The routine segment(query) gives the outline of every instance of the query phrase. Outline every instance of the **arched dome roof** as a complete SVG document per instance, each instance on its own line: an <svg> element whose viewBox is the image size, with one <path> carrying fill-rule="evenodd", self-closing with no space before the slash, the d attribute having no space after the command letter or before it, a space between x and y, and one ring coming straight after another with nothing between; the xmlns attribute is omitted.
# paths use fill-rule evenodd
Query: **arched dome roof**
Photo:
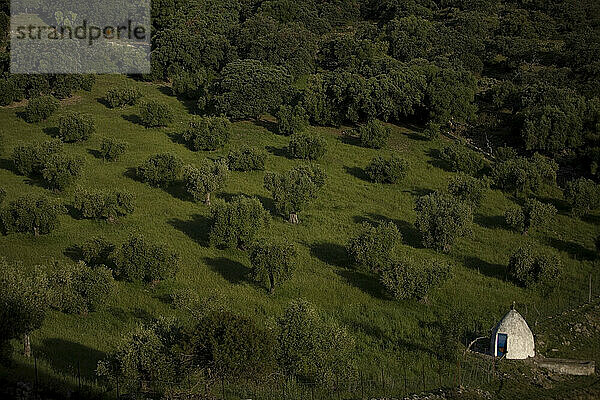
<svg viewBox="0 0 600 400"><path fill-rule="evenodd" d="M535 356L534 343L534 337L524 318L515 310L511 309L502 319L494 329L492 333L491 342L492 353L496 356L496 346L498 333L507 334L506 359L524 359Z"/></svg>

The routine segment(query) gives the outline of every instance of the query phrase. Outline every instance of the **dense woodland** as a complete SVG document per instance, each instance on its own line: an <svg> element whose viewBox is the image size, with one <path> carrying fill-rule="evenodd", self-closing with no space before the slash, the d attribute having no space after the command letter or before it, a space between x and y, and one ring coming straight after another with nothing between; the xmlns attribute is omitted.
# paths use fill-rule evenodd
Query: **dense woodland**
<svg viewBox="0 0 600 400"><path fill-rule="evenodd" d="M481 285L525 299L549 299L597 267L596 250L571 250L572 261L545 245L560 226L600 248L597 213L600 201L600 2L593 0L473 0L292 0L156 0L152 2L152 74L119 80L93 75L13 75L9 73L9 1L0 2L0 85L2 166L6 182L0 181L0 242L15 235L33 249L60 228L67 216L86 227L84 240L59 243L70 257L24 267L13 242L4 242L0 276L0 336L4 363L11 363L17 341L31 354L30 336L58 314L85 316L101 311L130 284L134 291L159 291L178 316L147 320L102 347L95 374L106 382L137 390L151 382L174 399L189 393L189 377L198 382L195 395L206 396L223 380L260 382L276 373L331 389L339 380L355 378L367 364L380 362L394 368L405 348L400 337L418 323L405 321L400 334L395 327L396 309L412 318L434 303L428 332L410 352L428 352L452 366L462 354L465 343L487 331L495 317L471 291L461 311L447 299L472 278L462 266L479 244L460 246L473 235L482 212L501 212L502 235L483 236L502 241L511 234L511 244L487 243L486 251L502 262L503 274L476 281ZM196 287L172 284L192 280L191 256L178 244L136 220L134 229L124 234L128 219L152 206L147 190L170 194L169 201L190 203L206 214L197 224L209 227L204 245L212 252L229 251L248 265L249 292L264 291L254 310L243 314L247 297L239 298L240 307L228 307L222 293L207 295ZM322 311L320 301L288 288L301 272L310 257L292 231L304 229L307 240L324 228L344 245L323 249L325 264L340 264L368 277L385 296L373 313L373 320L387 319L378 336ZM351 207L335 188L343 179L331 169L332 157L365 160L354 185L356 203L385 202L389 217L354 221L350 229L336 211ZM87 176L91 160L109 172L116 164L131 188ZM132 145L126 123L141 131L167 132L177 152L153 138ZM438 176L412 155L424 149L451 174ZM45 140L11 137L9 118L24 132L43 125ZM431 185L423 192L410 193L410 206L397 200L401 189L421 180ZM98 121L101 113L132 109L136 115L115 116L108 128ZM418 137L400 152L398 126ZM92 96L102 96L76 110L69 109L69 99ZM24 180L37 182L36 192L17 193ZM320 208L328 210L320 225L309 211ZM255 127L267 127L275 139L262 140ZM409 229L397 222L408 212L415 218ZM95 140L95 147L86 153L73 147ZM273 167L273 155L295 161ZM65 2L65 11L77 12L77 2ZM221 196L232 184L239 188L233 196ZM240 189L247 179L259 189ZM343 307L344 299L322 302ZM267 322L264 310L277 311ZM415 231L416 242L406 237ZM286 143L281 150L269 146Z"/></svg>

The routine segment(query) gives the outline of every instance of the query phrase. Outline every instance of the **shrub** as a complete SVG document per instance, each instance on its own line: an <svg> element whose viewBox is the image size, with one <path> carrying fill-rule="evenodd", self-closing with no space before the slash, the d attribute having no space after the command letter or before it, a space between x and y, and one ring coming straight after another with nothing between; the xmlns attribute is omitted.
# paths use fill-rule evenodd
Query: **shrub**
<svg viewBox="0 0 600 400"><path fill-rule="evenodd" d="M268 212L264 209L261 202L256 198L250 198L243 196L237 196L229 203L220 203L211 209L212 221L210 235L210 242L212 246L228 248L246 248L254 241L261 230L268 225L270 217Z"/></svg>
<svg viewBox="0 0 600 400"><path fill-rule="evenodd" d="M166 246L149 243L143 236L133 236L113 252L111 259L114 264L115 275L120 278L129 281L135 281L152 282L167 279L175 275L179 266L179 256L175 253L169 250Z"/></svg>
<svg viewBox="0 0 600 400"><path fill-rule="evenodd" d="M52 155L58 153L62 153L64 147L62 142L58 139L53 139L45 142L28 145L18 146L13 150L12 159L15 168L20 174L28 176L37 175L41 174L47 158Z"/></svg>
<svg viewBox="0 0 600 400"><path fill-rule="evenodd" d="M304 108L300 105L290 106L292 105L281 105L276 113L278 133L287 136L302 132L309 126L309 118Z"/></svg>
<svg viewBox="0 0 600 400"><path fill-rule="evenodd" d="M304 300L298 300L291 303L277 322L279 330L278 338L279 348L279 364L285 373L303 380L323 385L330 386L338 382L351 377L355 369L353 356L355 349L355 341L346 328L334 321L323 317L312 304Z"/></svg>
<svg viewBox="0 0 600 400"><path fill-rule="evenodd" d="M441 285L451 277L451 270L449 265L436 260L425 260L418 262L411 259L405 261L394 263L381 271L380 278L381 283L392 296L397 299L412 299L421 300L425 299L431 290Z"/></svg>
<svg viewBox="0 0 600 400"><path fill-rule="evenodd" d="M346 247L347 252L356 267L362 268L370 271L376 273L385 268L391 262L397 245L401 243L402 237L396 225L392 222L383 222L375 226L365 222L361 226L359 234L351 239Z"/></svg>
<svg viewBox="0 0 600 400"><path fill-rule="evenodd" d="M55 98L51 96L45 95L44 95L30 99L25 109L24 113L24 117L25 121L31 123L35 123L43 121L50 117L59 107L60 105L59 101Z"/></svg>
<svg viewBox="0 0 600 400"><path fill-rule="evenodd" d="M360 138L360 142L363 147L378 149L382 148L386 145L388 140L391 135L391 129L380 121L376 120L372 120L358 128L358 133Z"/></svg>
<svg viewBox="0 0 600 400"><path fill-rule="evenodd" d="M463 172L470 175L476 175L485 167L485 162L482 156L460 144L455 142L442 150L440 154L441 159L447 163L452 171L457 172Z"/></svg>
<svg viewBox="0 0 600 400"><path fill-rule="evenodd" d="M291 136L287 150L290 156L293 158L309 160L317 160L323 157L326 151L326 141L324 139L312 134L300 133L296 133Z"/></svg>
<svg viewBox="0 0 600 400"><path fill-rule="evenodd" d="M182 159L175 155L168 153L163 153L152 156L139 166L137 167L136 174L141 181L157 187L166 187L173 184L181 175L183 167L183 163Z"/></svg>
<svg viewBox="0 0 600 400"><path fill-rule="evenodd" d="M228 168L224 160L212 161L207 159L197 168L191 165L186 166L184 170L184 180L186 191L197 201L204 199L206 205L211 205L211 193L224 187L229 173Z"/></svg>
<svg viewBox="0 0 600 400"><path fill-rule="evenodd" d="M41 172L44 183L50 188L56 190L64 190L75 182L78 178L83 168L84 161L82 157L78 156L61 153L57 153L49 156L44 160L43 168Z"/></svg>
<svg viewBox="0 0 600 400"><path fill-rule="evenodd" d="M564 195L565 199L568 201L572 208L572 214L577 217L580 217L600 207L600 186L593 181L585 178L578 178L578 179L568 182L565 188Z"/></svg>
<svg viewBox="0 0 600 400"><path fill-rule="evenodd" d="M229 169L235 171L241 171L264 170L265 166L266 154L262 151L261 151L246 147L245 148L230 150L227 156L227 161Z"/></svg>
<svg viewBox="0 0 600 400"><path fill-rule="evenodd" d="M54 266L55 270L49 275L50 301L52 307L66 313L72 313L83 314L98 310L108 299L114 291L115 287L115 283L111 271L105 267L99 266L93 269L88 266L84 263L60 265L56 262Z"/></svg>
<svg viewBox="0 0 600 400"><path fill-rule="evenodd" d="M226 312L212 312L200 320L193 330L186 335L184 346L186 353L191 355L191 359L194 364L210 370L215 376L223 379L227 378L236 380L247 379L259 379L266 376L275 370L276 364L276 343L274 335L269 331L258 328L252 320Z"/></svg>
<svg viewBox="0 0 600 400"><path fill-rule="evenodd" d="M473 177L462 173L458 173L452 177L448 185L448 191L451 195L459 200L468 204L475 208L479 207L482 203L485 197L486 187L482 181Z"/></svg>
<svg viewBox="0 0 600 400"><path fill-rule="evenodd" d="M547 228L558 211L556 209L552 204L546 204L534 199L528 199L522 207L521 207L508 210L505 214L506 223L512 228L526 235L531 229Z"/></svg>
<svg viewBox="0 0 600 400"><path fill-rule="evenodd" d="M395 155L387 159L383 157L379 156L372 159L365 169L365 172L371 181L377 183L387 183L394 184L401 181L406 177L409 168L407 160Z"/></svg>
<svg viewBox="0 0 600 400"><path fill-rule="evenodd" d="M187 130L183 132L182 137L185 141L190 149L194 151L198 151L202 150L209 151L216 150L222 147L228 143L231 132L231 122L225 117L203 117L191 122Z"/></svg>
<svg viewBox="0 0 600 400"><path fill-rule="evenodd" d="M261 243L255 245L250 253L250 259L252 267L251 275L254 280L263 284L268 287L270 295L274 292L275 288L291 278L296 267L296 259L297 253L293 244L287 243L279 243L264 241L259 242Z"/></svg>
<svg viewBox="0 0 600 400"><path fill-rule="evenodd" d="M122 390L130 392L139 391L144 382L176 382L180 374L177 354L174 350L176 345L180 345L182 335L181 328L175 324L174 319L162 318L148 326L139 325L127 334L115 351L104 360L99 361L96 370L97 375L106 379L114 386L120 383Z"/></svg>
<svg viewBox="0 0 600 400"><path fill-rule="evenodd" d="M0 77L0 106L5 106L9 105L15 101L20 101L23 97L23 91L19 86L15 78L11 76L12 77Z"/></svg>
<svg viewBox="0 0 600 400"><path fill-rule="evenodd" d="M111 161L116 161L126 152L128 145L126 142L117 139L109 138L103 138L101 142L100 151L100 155L104 160Z"/></svg>
<svg viewBox="0 0 600 400"><path fill-rule="evenodd" d="M147 128L167 126L168 124L172 122L173 114L169 106L165 104L155 101L146 101L140 104L140 123Z"/></svg>
<svg viewBox="0 0 600 400"><path fill-rule="evenodd" d="M467 204L461 202L450 196L439 193L434 193L420 197L417 201L415 209L417 213L417 217L415 225L422 235L422 242L425 247L448 252L457 238L471 234L473 217L471 209Z"/></svg>
<svg viewBox="0 0 600 400"><path fill-rule="evenodd" d="M109 89L105 97L105 101L107 105L111 108L118 108L122 107L135 105L142 96L141 92L137 88L131 87L121 88L116 87Z"/></svg>
<svg viewBox="0 0 600 400"><path fill-rule="evenodd" d="M81 260L91 267L102 265L110 266L110 257L115 248L114 244L107 241L104 237L97 236L89 239L79 246L79 250L81 254Z"/></svg>
<svg viewBox="0 0 600 400"><path fill-rule="evenodd" d="M73 204L73 208L79 213L82 218L97 219L106 219L112 222L118 217L130 214L134 211L134 206L135 198L133 194L125 191L91 191L80 189L76 191Z"/></svg>
<svg viewBox="0 0 600 400"><path fill-rule="evenodd" d="M209 81L209 77L204 69L192 72L182 71L174 76L172 79L172 91L175 96L182 96L188 99L198 99L206 94L206 87Z"/></svg>
<svg viewBox="0 0 600 400"><path fill-rule="evenodd" d="M495 154L495 158L496 162L502 162L515 159L518 157L517 151L514 148L510 147L501 147L496 149Z"/></svg>
<svg viewBox="0 0 600 400"><path fill-rule="evenodd" d="M95 132L95 127L93 119L89 115L72 112L59 117L59 138L65 142L78 142L87 140Z"/></svg>
<svg viewBox="0 0 600 400"><path fill-rule="evenodd" d="M92 90L96 80L96 76L93 74L88 74L84 75L80 75L80 86L82 90L89 92Z"/></svg>
<svg viewBox="0 0 600 400"><path fill-rule="evenodd" d="M556 175L558 168L558 164L554 161L536 153L530 158L520 157L500 162L495 163L492 170L492 179L496 187L507 192L512 192L516 195L527 195L531 193L539 193L544 186L556 186Z"/></svg>
<svg viewBox="0 0 600 400"><path fill-rule="evenodd" d="M428 122L423 132L423 136L429 140L433 140L438 138L440 136L441 132L441 125L437 123L433 122L429 121L431 122Z"/></svg>
<svg viewBox="0 0 600 400"><path fill-rule="evenodd" d="M266 189L272 193L273 198L277 211L285 215L289 215L289 222L296 224L299 222L297 213L303 209L309 201L315 198L319 190L325 183L325 173L318 167L314 165L302 165L293 168L288 172L283 174L271 172L266 173L264 179L264 185Z"/></svg>
<svg viewBox="0 0 600 400"><path fill-rule="evenodd" d="M14 201L9 203L6 207L1 210L0 219L2 223L2 228L5 234L14 233L32 233L36 236L43 234L48 234L58 226L58 215L63 212L63 208L53 203L47 197L23 196Z"/></svg>
<svg viewBox="0 0 600 400"><path fill-rule="evenodd" d="M560 260L556 255L550 254L546 251L542 252L534 249L531 245L525 245L517 250L510 258L507 270L508 275L515 283L526 288L532 288L538 290L545 296L551 293L558 284L562 274L562 264Z"/></svg>

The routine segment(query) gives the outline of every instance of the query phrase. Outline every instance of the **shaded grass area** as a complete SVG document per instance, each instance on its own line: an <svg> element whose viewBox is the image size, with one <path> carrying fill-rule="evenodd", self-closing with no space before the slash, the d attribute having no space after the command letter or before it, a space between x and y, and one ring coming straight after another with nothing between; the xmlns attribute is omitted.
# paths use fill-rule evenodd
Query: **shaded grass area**
<svg viewBox="0 0 600 400"><path fill-rule="evenodd" d="M435 329L430 327L442 315L458 307L483 320L491 329L513 301L525 305L541 302L537 295L505 281L505 267L511 253L526 240L536 240L559 252L567 273L560 290L566 293L582 287L597 261L593 252L593 238L599 233L596 214L577 221L562 212L549 232L535 234L531 239L505 229L502 216L514 201L499 191L490 191L482 207L476 213L474 235L459 241L448 256L421 247L419 232L414 227L414 197L445 188L450 176L435 156L446 141L426 142L408 128L394 126L389 148L381 151L362 148L342 140L341 129L314 127L309 129L327 140L328 152L320 163L327 173L327 183L318 199L300 215L301 224L293 227L275 213L270 195L263 187L264 172L232 173L226 188L215 196L226 200L240 193L257 196L274 216L268 234L284 238L299 245L299 267L294 277L271 296L248 280L249 261L245 252L208 248L210 210L202 204L193 202L178 185L162 191L132 179L132 170L149 156L161 152L174 152L188 163L198 163L204 158L219 158L231 148L243 145L269 150L265 169L282 172L301 162L287 158L284 151L289 139L275 134L272 121L235 122L233 140L224 150L213 152L192 152L175 139L192 117L186 105L162 92L156 85L131 81L149 99L156 99L171 105L176 117L168 128L145 129L137 123L137 107L111 110L98 101L110 87L124 84L127 78L116 76L101 76L91 93L78 93L79 102L61 108L93 114L98 133L85 143L64 145L68 151L86 158L83 175L77 185L86 188L124 188L136 194L136 212L113 223L79 220L63 214L60 227L50 235L36 238L20 234L0 237L0 254L10 260L20 260L27 266L76 257L70 249L94 235L101 235L118 244L137 231L154 241L166 243L181 255L182 266L174 280L150 287L119 282L117 293L104 310L80 317L51 312L43 327L32 335L34 351L47 358L49 364L64 372L76 360L85 365L91 380L96 361L115 348L124 333L139 323L164 315L187 316L171 308L165 300L171 287L188 286L203 296L218 291L228 308L270 326L292 299L304 297L349 327L357 342L357 365L363 371L377 373L382 366L388 371L399 371L403 366L418 369L418 360L435 352ZM444 258L454 265L454 278L430 296L427 303L394 301L383 292L376 276L351 269L343 247L362 221L394 220L404 237L399 256ZM0 153L0 185L7 190L7 202L27 193L42 194L68 203L72 200L74 188L60 194L52 193L27 178L14 174L10 160L11 149L19 144L49 139L58 119L58 113L42 124L28 124L16 116L20 109L0 108L0 134L4 143ZM409 161L411 169L406 180L393 186L366 182L363 170L372 158L379 154L397 153ZM96 158L102 135L128 141L129 150L118 162L108 163Z"/></svg>

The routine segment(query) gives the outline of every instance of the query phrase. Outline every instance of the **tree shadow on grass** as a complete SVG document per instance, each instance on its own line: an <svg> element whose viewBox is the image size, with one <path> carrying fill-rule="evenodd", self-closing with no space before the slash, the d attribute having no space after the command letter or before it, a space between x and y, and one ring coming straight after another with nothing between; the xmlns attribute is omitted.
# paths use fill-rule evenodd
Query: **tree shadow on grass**
<svg viewBox="0 0 600 400"><path fill-rule="evenodd" d="M537 197L537 200L541 202L553 205L557 210L560 214L564 214L569 215L571 210L571 207L568 202L562 199L553 198L549 197Z"/></svg>
<svg viewBox="0 0 600 400"><path fill-rule="evenodd" d="M58 137L60 132L58 127L54 127L54 126L52 127L47 127L43 128L43 132L47 135L53 138L57 138Z"/></svg>
<svg viewBox="0 0 600 400"><path fill-rule="evenodd" d="M363 168L358 167L354 167L344 166L344 170L349 174L354 177L367 182L370 182L368 177Z"/></svg>
<svg viewBox="0 0 600 400"><path fill-rule="evenodd" d="M73 245L68 247L63 251L63 255L64 255L70 259L75 262L79 262L82 258L82 253L81 248L77 245Z"/></svg>
<svg viewBox="0 0 600 400"><path fill-rule="evenodd" d="M86 149L87 153L91 155L95 158L98 159L103 160L102 154L99 150L95 149Z"/></svg>
<svg viewBox="0 0 600 400"><path fill-rule="evenodd" d="M370 213L365 216L354 216L353 219L356 223L368 222L369 224L376 225L383 222L390 221L396 225L402 236L402 243L414 248L422 248L421 235L419 231L414 226L414 225L406 221L400 220L394 220L378 214Z"/></svg>
<svg viewBox="0 0 600 400"><path fill-rule="evenodd" d="M223 257L213 258L204 257L203 260L212 270L218 273L231 284L239 284L247 280L248 274L251 270L243 264Z"/></svg>
<svg viewBox="0 0 600 400"><path fill-rule="evenodd" d="M209 243L210 226L211 224L210 218L199 214L193 215L191 220L171 219L167 222L172 226L185 234L201 246L208 247Z"/></svg>
<svg viewBox="0 0 600 400"><path fill-rule="evenodd" d="M380 299L388 299L387 295L385 294L381 285L377 278L373 275L365 272L353 270L344 270L335 271L339 276L345 279L347 283L357 288L375 298Z"/></svg>
<svg viewBox="0 0 600 400"><path fill-rule="evenodd" d="M121 114L121 117L125 120L134 124L142 126L141 119L138 115L134 114Z"/></svg>
<svg viewBox="0 0 600 400"><path fill-rule="evenodd" d="M275 134L279 134L278 128L278 124L276 122L263 119L258 119L260 120L255 120L253 121L254 125L264 128L270 132Z"/></svg>
<svg viewBox="0 0 600 400"><path fill-rule="evenodd" d="M177 181L174 183L165 187L150 185L149 183L145 182L138 176L136 167L128 167L123 174L123 176L138 182L147 184L151 187L162 190L169 194L173 197L180 200L185 201L194 201L193 197L188 193L185 189L184 183L181 181Z"/></svg>
<svg viewBox="0 0 600 400"><path fill-rule="evenodd" d="M338 244L323 242L317 242L309 245L310 252L311 256L315 257L325 263L329 265L343 268L347 268L351 263L344 246Z"/></svg>
<svg viewBox="0 0 600 400"><path fill-rule="evenodd" d="M49 338L43 340L41 345L32 347L33 352L36 356L48 362L57 372L60 372L77 377L79 368L82 377L91 378L95 378L95 371L98 361L106 358L106 353L97 350L81 344L59 338Z"/></svg>
<svg viewBox="0 0 600 400"><path fill-rule="evenodd" d="M13 173L18 174L18 171L16 171L14 164L11 159L1 158L0 159L0 169L2 169Z"/></svg>
<svg viewBox="0 0 600 400"><path fill-rule="evenodd" d="M492 229L506 229L508 228L506 224L505 217L501 215L489 216L482 215L477 213L474 217L474 222L479 225L485 228Z"/></svg>
<svg viewBox="0 0 600 400"><path fill-rule="evenodd" d="M578 243L563 240L551 237L547 237L546 241L548 245L560 251L567 253L572 258L576 260L585 261L591 261L596 259L596 253L593 251L583 246Z"/></svg>
<svg viewBox="0 0 600 400"><path fill-rule="evenodd" d="M484 261L479 258L472 256L468 256L464 258L463 257L462 262L464 266L470 269L475 270L489 277L496 278L500 280L505 280L506 276L506 272L507 266L499 264L494 264Z"/></svg>
<svg viewBox="0 0 600 400"><path fill-rule="evenodd" d="M433 166L440 169L450 172L452 172L450 166L446 162L441 159L441 154L439 150L437 149L429 149L426 153L427 156L432 158L430 159L432 160L428 160L428 163Z"/></svg>
<svg viewBox="0 0 600 400"><path fill-rule="evenodd" d="M280 148L272 146L266 146L266 148L265 148L269 153L274 155L275 156L282 157L290 159L289 154L286 147L285 146Z"/></svg>

